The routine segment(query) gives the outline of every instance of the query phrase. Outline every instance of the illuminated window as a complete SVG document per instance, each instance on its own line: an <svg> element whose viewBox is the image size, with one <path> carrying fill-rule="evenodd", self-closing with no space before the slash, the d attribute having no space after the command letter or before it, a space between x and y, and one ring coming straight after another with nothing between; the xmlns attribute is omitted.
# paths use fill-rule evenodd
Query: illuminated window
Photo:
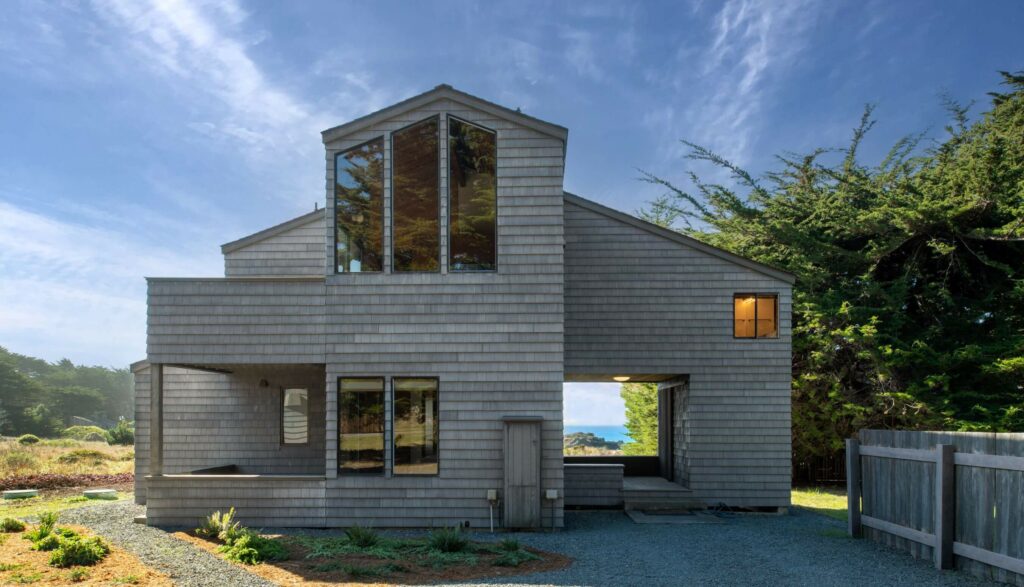
<svg viewBox="0 0 1024 587"><path fill-rule="evenodd" d="M776 294L734 294L734 338L778 338L778 298Z"/></svg>
<svg viewBox="0 0 1024 587"><path fill-rule="evenodd" d="M283 389L282 398L282 444L308 444L308 422L309 416L308 389Z"/></svg>

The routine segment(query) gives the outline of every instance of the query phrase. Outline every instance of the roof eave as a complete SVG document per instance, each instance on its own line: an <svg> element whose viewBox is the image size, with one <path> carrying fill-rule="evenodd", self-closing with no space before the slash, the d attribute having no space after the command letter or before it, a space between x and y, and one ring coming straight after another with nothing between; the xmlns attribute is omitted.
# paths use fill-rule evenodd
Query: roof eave
<svg viewBox="0 0 1024 587"><path fill-rule="evenodd" d="M430 90L341 125L322 131L322 141L326 144L340 139L387 119L437 100L447 98L499 117L507 119L547 135L566 141L568 134L568 129L564 127L536 118L458 90L447 84L442 84Z"/></svg>
<svg viewBox="0 0 1024 587"><path fill-rule="evenodd" d="M261 241L296 227L304 225L317 220L325 214L325 209L322 208L303 215L236 240L226 243L221 246L222 254L233 252L250 245Z"/></svg>
<svg viewBox="0 0 1024 587"><path fill-rule="evenodd" d="M693 238L635 217L631 215L608 207L568 192L563 192L566 201L597 213L629 224L654 234L682 244L735 264L790 284L795 284L797 278L793 273L752 260L708 244Z"/></svg>

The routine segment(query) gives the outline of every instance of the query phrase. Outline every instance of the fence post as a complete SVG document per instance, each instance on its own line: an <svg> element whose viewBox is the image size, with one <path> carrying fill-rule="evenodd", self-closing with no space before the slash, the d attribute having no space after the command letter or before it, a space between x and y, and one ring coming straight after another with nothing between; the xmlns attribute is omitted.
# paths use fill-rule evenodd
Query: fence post
<svg viewBox="0 0 1024 587"><path fill-rule="evenodd" d="M861 537L862 533L861 518L861 473L859 447L859 442L855 439L846 439L846 466L848 509L848 534L853 537Z"/></svg>
<svg viewBox="0 0 1024 587"><path fill-rule="evenodd" d="M953 543L955 536L955 472L954 455L955 449L954 445L936 444L935 500L935 533L936 539L934 551L934 561L937 569L951 569L954 565Z"/></svg>

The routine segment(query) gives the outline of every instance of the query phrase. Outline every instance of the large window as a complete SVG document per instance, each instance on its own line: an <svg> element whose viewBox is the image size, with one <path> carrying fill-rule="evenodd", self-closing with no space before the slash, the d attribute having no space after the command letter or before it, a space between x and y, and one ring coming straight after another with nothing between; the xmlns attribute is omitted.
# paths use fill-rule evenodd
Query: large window
<svg viewBox="0 0 1024 587"><path fill-rule="evenodd" d="M433 475L438 473L438 445L439 441L438 424L438 380L433 378L394 378L394 455L393 472L397 475L407 474L414 475Z"/></svg>
<svg viewBox="0 0 1024 587"><path fill-rule="evenodd" d="M734 338L778 338L778 299L776 294L734 294Z"/></svg>
<svg viewBox="0 0 1024 587"><path fill-rule="evenodd" d="M379 138L338 154L335 160L335 262L337 272L380 272L383 268L383 139Z"/></svg>
<svg viewBox="0 0 1024 587"><path fill-rule="evenodd" d="M454 118L448 117L449 194L449 263L451 271L496 270L496 133Z"/></svg>
<svg viewBox="0 0 1024 587"><path fill-rule="evenodd" d="M384 433L385 429L384 378L339 378L338 386L339 426L339 448L338 463L339 471L347 473L382 473L384 469Z"/></svg>
<svg viewBox="0 0 1024 587"><path fill-rule="evenodd" d="M440 263L439 204L439 125L436 117L407 127L392 134L392 149L393 269L397 272L419 271L430 272L439 270Z"/></svg>
<svg viewBox="0 0 1024 587"><path fill-rule="evenodd" d="M288 445L296 444L303 445L308 443L308 432L309 410L308 402L309 396L307 389L292 388L283 390L282 395L282 443Z"/></svg>

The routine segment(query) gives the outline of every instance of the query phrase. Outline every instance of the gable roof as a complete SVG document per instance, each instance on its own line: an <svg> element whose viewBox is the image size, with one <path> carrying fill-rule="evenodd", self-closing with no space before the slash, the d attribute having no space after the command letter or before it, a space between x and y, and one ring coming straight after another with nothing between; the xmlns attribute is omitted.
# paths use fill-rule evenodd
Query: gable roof
<svg viewBox="0 0 1024 587"><path fill-rule="evenodd" d="M304 225L323 218L326 210L322 208L303 215L228 243L222 245L222 254L226 254L237 250L279 234L291 229Z"/></svg>
<svg viewBox="0 0 1024 587"><path fill-rule="evenodd" d="M758 262L754 261L673 231L597 203L568 192L564 192L564 201L569 203L635 227L666 239L671 240L710 255L793 285L796 280L795 274Z"/></svg>
<svg viewBox="0 0 1024 587"><path fill-rule="evenodd" d="M507 119L550 136L565 140L568 134L568 128L526 115L521 112L482 99L454 88L446 84L441 84L430 90L344 124L322 131L322 141L327 143L363 129L384 120L443 98L449 99L502 118Z"/></svg>

